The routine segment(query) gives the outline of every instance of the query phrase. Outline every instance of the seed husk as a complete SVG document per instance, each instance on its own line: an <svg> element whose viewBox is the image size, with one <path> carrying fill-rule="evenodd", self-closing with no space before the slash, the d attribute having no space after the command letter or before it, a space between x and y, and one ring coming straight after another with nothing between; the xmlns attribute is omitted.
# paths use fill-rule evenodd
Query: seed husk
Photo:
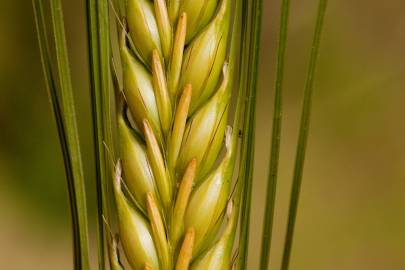
<svg viewBox="0 0 405 270"><path fill-rule="evenodd" d="M165 59L169 59L170 54L172 46L172 29L167 9L165 0L154 0L155 13L156 17L157 24L160 36L161 43L162 47L163 55Z"/></svg>
<svg viewBox="0 0 405 270"><path fill-rule="evenodd" d="M193 92L189 114L191 114L209 99L213 93L217 85L225 59L226 55L228 40L228 36L230 21L230 0L222 0L218 11L215 17L210 23L189 45L185 51L184 55L181 75L180 90L188 83L192 84Z"/></svg>
<svg viewBox="0 0 405 270"><path fill-rule="evenodd" d="M192 158L196 158L199 167L196 178L197 182L210 171L221 149L225 131L228 113L227 112L230 99L229 74L225 64L223 71L223 78L222 83L215 95L200 109L195 113L187 123L180 152L179 159L177 165L177 172L181 175L184 171L185 167Z"/></svg>
<svg viewBox="0 0 405 270"><path fill-rule="evenodd" d="M144 133L147 147L147 154L152 170L158 191L160 195L161 200L165 210L168 211L170 207L172 199L173 189L171 180L170 175L164 160L160 147L151 127L150 128L149 122L145 119L143 122Z"/></svg>
<svg viewBox="0 0 405 270"><path fill-rule="evenodd" d="M121 242L129 264L135 269L139 269L143 268L145 264L151 265L153 269L159 269L158 257L151 233L151 229L148 222L138 210L133 207L125 196L121 189L121 184L120 163L117 164L116 175L114 181L114 190L116 205L117 205L118 221Z"/></svg>
<svg viewBox="0 0 405 270"><path fill-rule="evenodd" d="M137 126L142 127L142 120L147 118L160 142L162 140L161 127L156 99L152 83L152 77L142 64L134 57L130 53L126 46L121 46L121 57L123 65L123 79L125 100L131 112L131 114Z"/></svg>
<svg viewBox="0 0 405 270"><path fill-rule="evenodd" d="M235 165L236 153L234 145L232 144L237 142L232 140L232 128L227 128L225 143L226 144L227 152L220 164L192 193L186 212L184 221L185 227L193 227L195 230L195 241L193 253L193 257L198 256L202 250L205 250L212 242L220 226L230 190L232 180L232 176Z"/></svg>
<svg viewBox="0 0 405 270"><path fill-rule="evenodd" d="M186 13L182 13L177 24L177 27L174 39L173 49L171 57L169 62L167 75L168 81L168 85L169 91L173 101L176 98L178 89L182 64L184 48L185 43L185 39L187 24L187 17Z"/></svg>
<svg viewBox="0 0 405 270"><path fill-rule="evenodd" d="M195 243L193 253L193 257L197 256L203 248L207 245L206 236L210 234L221 216L223 210L227 200L227 196L229 192L229 184L225 178L224 180L221 171L216 171L203 183L202 183L192 195L186 212L184 221L186 227L195 227Z"/></svg>
<svg viewBox="0 0 405 270"><path fill-rule="evenodd" d="M191 84L187 84L179 100L174 117L174 120L171 132L168 141L168 162L171 169L175 169L183 138L188 112L192 92L192 88Z"/></svg>
<svg viewBox="0 0 405 270"><path fill-rule="evenodd" d="M187 40L187 43L200 31L207 25L214 14L219 0L198 0L200 1L192 0L183 0L181 3L180 12L186 12L190 17L188 24L186 40Z"/></svg>
<svg viewBox="0 0 405 270"><path fill-rule="evenodd" d="M164 135L167 135L172 121L172 107L170 97L167 86L166 76L165 76L160 57L157 51L158 50L154 50L152 54L152 79L154 91L158 108L160 122Z"/></svg>
<svg viewBox="0 0 405 270"><path fill-rule="evenodd" d="M152 51L156 48L161 56L162 52L160 37L153 4L147 0L127 0L127 18L130 37L132 38L135 48L136 52L135 52L145 65L150 68L151 64Z"/></svg>
<svg viewBox="0 0 405 270"><path fill-rule="evenodd" d="M192 159L189 163L186 169L183 177L180 183L179 190L178 188L177 196L173 211L171 228L170 235L170 241L175 248L179 240L184 231L184 215L189 201L189 197L191 193L196 169L196 160Z"/></svg>
<svg viewBox="0 0 405 270"><path fill-rule="evenodd" d="M172 269L172 262L170 252L170 248L166 236L164 224L158 208L152 193L147 193L147 206L148 214L152 229L152 233L159 257L160 262L163 269L167 269L168 270Z"/></svg>
<svg viewBox="0 0 405 270"><path fill-rule="evenodd" d="M147 193L151 193L156 194L156 189L155 182L150 165L148 160L145 146L138 137L128 126L122 116L118 120L118 126L121 138L120 143L120 149L125 180L129 190L139 206L141 207L143 211L146 211L146 204L145 197Z"/></svg>
<svg viewBox="0 0 405 270"><path fill-rule="evenodd" d="M232 248L234 240L235 230L237 222L237 216L235 211L229 212L229 208L232 208L232 201L228 205L228 214L227 212L228 219L228 223L221 237L213 247L212 247L203 255L194 262L190 270L204 270L208 269L223 270L227 270L231 269L231 260Z"/></svg>
<svg viewBox="0 0 405 270"><path fill-rule="evenodd" d="M180 0L168 0L167 3L168 1L167 7L168 5L168 12L171 24L174 25L175 25L178 19L179 10L180 4Z"/></svg>
<svg viewBox="0 0 405 270"><path fill-rule="evenodd" d="M194 242L195 232L193 228L189 228L186 233L179 254L175 270L187 270L189 269L189 265L191 261L192 257L192 253Z"/></svg>

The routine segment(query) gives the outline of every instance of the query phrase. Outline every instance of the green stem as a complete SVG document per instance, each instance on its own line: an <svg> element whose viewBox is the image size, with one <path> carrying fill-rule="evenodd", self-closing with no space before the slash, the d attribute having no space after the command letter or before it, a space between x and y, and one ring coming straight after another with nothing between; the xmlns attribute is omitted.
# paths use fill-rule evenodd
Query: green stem
<svg viewBox="0 0 405 270"><path fill-rule="evenodd" d="M327 4L327 0L320 0L319 2L318 11L310 58L309 66L304 93L304 97L299 134L293 179L290 202L287 229L285 237L284 251L281 268L283 270L289 270L289 265L293 240L296 217L301 187L304 164L307 142L309 128L313 88L317 62L323 25Z"/></svg>
<svg viewBox="0 0 405 270"><path fill-rule="evenodd" d="M68 187L69 200L72 218L74 257L74 265L75 269L89 269L88 246L88 236L87 213L85 189L77 124L70 73L65 36L62 7L61 2L57 0L51 2L51 17L55 41L55 45L57 69L59 75L59 90L52 70L43 6L42 0L33 0L33 5L43 69L47 87L48 93L57 125L58 133L63 155ZM61 92L58 96L58 90Z"/></svg>
<svg viewBox="0 0 405 270"><path fill-rule="evenodd" d="M80 249L80 240L78 226L77 214L75 213L77 210L72 190L73 176L68 147L65 132L65 126L64 126L62 113L57 95L57 88L52 70L50 59L50 52L48 43L42 4L42 1L32 0L35 20L42 65L49 101L51 105L51 109L56 121L58 134L62 152L66 177L68 186L69 202L71 211L72 219L73 247L75 269L79 269L80 265L81 256Z"/></svg>
<svg viewBox="0 0 405 270"><path fill-rule="evenodd" d="M240 0L237 2L242 2L241 31L240 41L239 70L238 99L238 106L245 105L242 111L245 115L243 118L243 125L242 129L244 132L247 121L246 117L247 107L246 97L248 92L246 86L248 70L247 63L248 59L249 47L248 38L249 40L248 31L248 20L249 12L247 0ZM245 175L247 160L247 150L246 146L247 136L243 136L240 152L240 156L238 178L238 186L236 202L238 211L243 213L243 206L245 202ZM238 259L236 263L236 269L241 269L246 265L245 261L247 260L247 244L245 235L247 230L247 219L241 215L240 218L239 244L238 251Z"/></svg>
<svg viewBox="0 0 405 270"><path fill-rule="evenodd" d="M94 138L94 143L96 162L96 176L98 216L98 247L99 269L105 269L105 238L109 242L109 237L106 238L106 230L104 222L104 217L109 223L108 194L109 164L107 158L104 144L113 149L110 121L111 120L110 109L110 97L109 93L110 79L110 71L109 60L110 54L108 1L94 0L87 0L87 9L88 31L91 83L91 96Z"/></svg>
<svg viewBox="0 0 405 270"><path fill-rule="evenodd" d="M249 45L247 77L246 84L240 85L247 88L247 103L245 109L245 117L244 121L242 150L240 166L239 179L244 181L242 201L240 238L239 251L239 255L237 269L247 269L247 263L249 239L250 215L252 191L253 169L254 165L255 131L256 110L255 110L257 86L258 70L261 35L261 21L263 0L253 0L251 9L250 36L250 41ZM244 13L243 18L247 18L247 1L244 1L243 7ZM243 27L243 32L242 37L247 37L246 21ZM241 58L243 62L244 57Z"/></svg>
<svg viewBox="0 0 405 270"><path fill-rule="evenodd" d="M264 270L268 269L272 237L274 214L276 192L278 171L282 120L282 93L284 73L285 59L287 43L288 24L290 5L290 0L282 0L278 47L278 52L276 68L275 95L274 103L273 120L271 143L271 154L270 158L266 200L263 227L260 265L260 269Z"/></svg>

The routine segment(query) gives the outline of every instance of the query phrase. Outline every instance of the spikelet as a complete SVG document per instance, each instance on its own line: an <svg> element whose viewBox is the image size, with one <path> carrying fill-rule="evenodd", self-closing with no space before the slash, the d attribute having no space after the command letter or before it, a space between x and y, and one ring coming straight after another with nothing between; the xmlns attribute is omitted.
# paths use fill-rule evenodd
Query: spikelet
<svg viewBox="0 0 405 270"><path fill-rule="evenodd" d="M162 203L166 210L168 210L172 201L173 188L168 169L166 164L161 150L159 146L155 136L146 118L143 123L145 137L146 141L147 155L150 162L155 181L159 192Z"/></svg>
<svg viewBox="0 0 405 270"><path fill-rule="evenodd" d="M135 269L140 269L146 264L151 265L153 269L159 269L158 259L155 245L152 238L150 224L130 203L122 191L121 186L121 181L120 164L118 162L114 182L114 192L117 208L120 239L127 258L131 266Z"/></svg>
<svg viewBox="0 0 405 270"><path fill-rule="evenodd" d="M185 172L183 178L180 183L173 211L171 228L170 235L170 241L173 246L177 246L178 241L184 231L184 217L185 213L189 200L190 195L192 188L195 175L196 167L196 160L194 159L189 163Z"/></svg>
<svg viewBox="0 0 405 270"><path fill-rule="evenodd" d="M208 269L225 270L229 270L230 268L231 262L232 244L234 240L234 236L237 223L237 218L236 211L234 211L232 202L229 202L227 209L227 215L228 223L220 239L204 254L198 258L192 265L191 270L204 270Z"/></svg>
<svg viewBox="0 0 405 270"><path fill-rule="evenodd" d="M216 159L221 148L228 116L227 110L229 103L230 96L229 77L227 66L226 64L223 69L223 80L221 85L213 97L191 117L187 124L180 152L177 168L180 173L182 173L186 165L192 158L196 158L199 169L197 175L197 179L206 174L212 167Z"/></svg>
<svg viewBox="0 0 405 270"><path fill-rule="evenodd" d="M191 229L188 229L185 235L183 243L180 250L176 265L176 270L187 270L189 267L191 261L194 242L195 232L193 228L189 228Z"/></svg>
<svg viewBox="0 0 405 270"><path fill-rule="evenodd" d="M175 34L172 54L169 61L168 70L168 85L169 89L172 99L176 98L180 76L181 69L182 65L185 40L187 25L187 13L182 13L177 24L176 32Z"/></svg>
<svg viewBox="0 0 405 270"><path fill-rule="evenodd" d="M150 68L151 66L152 52L154 49L158 50L159 54L162 55L162 48L159 33L158 25L155 14L153 5L150 1L146 0L127 0L127 18L129 30L130 35L136 51L135 52L143 63Z"/></svg>
<svg viewBox="0 0 405 270"><path fill-rule="evenodd" d="M146 69L135 57L131 55L128 49L124 45L121 48L121 57L123 65L123 78L125 99L131 112L131 115L138 127L141 127L144 119L148 120L152 126L157 137L162 141L162 135L158 109L155 95L152 84L152 77Z"/></svg>
<svg viewBox="0 0 405 270"><path fill-rule="evenodd" d="M232 178L232 172L234 168L234 154L233 149L229 143L231 139L231 130L228 128L227 137L227 151L226 155L219 166L197 187L196 187L191 196L184 219L185 227L193 227L195 230L195 240L193 252L193 256L199 255L199 252L208 246L217 232L221 223L221 218L225 212L225 208L228 198L230 190Z"/></svg>
<svg viewBox="0 0 405 270"><path fill-rule="evenodd" d="M180 88L182 88L189 82L193 88L193 93L190 108L190 115L204 103L209 99L216 88L226 56L228 44L228 39L230 20L230 0L221 0L219 8L214 18L209 24L195 39L191 41L184 54L183 63L180 81Z"/></svg>
<svg viewBox="0 0 405 270"><path fill-rule="evenodd" d="M188 25L186 39L187 43L205 26L207 25L214 14L219 0L205 0L201 1L191 0L183 0L179 9L180 11L188 14L190 18Z"/></svg>
<svg viewBox="0 0 405 270"><path fill-rule="evenodd" d="M121 116L118 121L118 125L120 136L120 138L122 165L124 173L125 181L131 194L144 212L146 212L146 203L145 198L148 193L156 194L156 189L155 182L147 156L146 148L140 139L128 125Z"/></svg>

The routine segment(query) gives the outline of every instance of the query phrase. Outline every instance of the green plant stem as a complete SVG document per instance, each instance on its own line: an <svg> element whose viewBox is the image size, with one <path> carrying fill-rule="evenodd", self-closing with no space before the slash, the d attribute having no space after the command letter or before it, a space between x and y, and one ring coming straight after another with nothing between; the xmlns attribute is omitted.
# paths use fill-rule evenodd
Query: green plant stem
<svg viewBox="0 0 405 270"><path fill-rule="evenodd" d="M234 25L232 32L232 43L230 64L231 68L233 66L231 62L234 61L233 57L236 57L236 42L239 42L239 61L237 70L238 74L237 88L237 97L234 122L233 123L233 132L239 132L239 128L244 128L240 126L241 118L245 121L244 112L247 111L247 104L246 100L247 90L246 86L247 76L247 70L248 50L249 46L248 41L249 38L248 33L248 16L249 12L248 7L248 1L244 0L238 0L236 3ZM247 154L246 147L241 146L240 153L240 165L238 175L238 179L234 199L235 205L235 210L238 216L241 211L241 207L243 195L243 192L245 184L243 180L244 174ZM243 232L247 232L245 228L244 231L240 230L240 238L243 239ZM239 240L239 249L242 249L243 243ZM234 133L232 139L233 141L237 138ZM240 263L238 262L236 266L240 268ZM242 144L244 143L245 139L243 139Z"/></svg>
<svg viewBox="0 0 405 270"><path fill-rule="evenodd" d="M260 265L260 269L264 270L268 269L271 245L274 214L276 192L278 171L282 121L282 94L284 73L285 59L287 43L288 25L290 5L290 0L283 0L281 6L281 12L279 36L278 47L278 52L276 68L275 95L274 103L273 120L271 143L271 149L268 178L265 209L263 225L262 241Z"/></svg>
<svg viewBox="0 0 405 270"><path fill-rule="evenodd" d="M248 70L247 64L248 60L249 47L248 22L249 24L248 18L249 14L248 1L244 0L239 0L242 4L241 34L240 41L239 71L238 101L245 100L242 104L244 105L243 112L245 116L243 120L242 132L246 130L245 126L247 122L246 115L248 103L247 104L246 98L248 90L246 86ZM238 197L236 201L238 211L243 213L243 206L245 202L245 189L246 184L245 175L247 159L247 149L246 144L247 136L243 133L242 142L240 150L240 156L238 178L238 186L239 190L237 192ZM247 254L247 240L246 236L248 224L247 225L248 220L242 215L240 217L239 246L238 249L238 259L236 263L236 269L241 269L246 266ZM243 96L239 97L242 92Z"/></svg>
<svg viewBox="0 0 405 270"><path fill-rule="evenodd" d="M71 209L73 233L74 251L74 265L75 269L89 269L88 246L88 234L86 198L84 176L83 172L75 108L70 73L65 36L62 7L60 0L51 1L51 17L55 42L57 69L59 76L59 85L60 97L57 92L58 88L52 70L50 59L50 54L46 35L46 26L44 16L42 1L34 1L33 3L38 33L40 49L45 77L53 109L57 124L60 141L64 158L68 187L69 200Z"/></svg>
<svg viewBox="0 0 405 270"><path fill-rule="evenodd" d="M105 239L110 240L106 235L106 228L104 222L104 217L109 223L108 194L108 189L109 169L104 144L112 148L112 136L110 130L110 104L109 87L110 81L109 58L110 54L109 39L109 26L108 1L91 0L87 0L87 9L88 31L91 83L91 93L94 139L94 145L96 161L96 175L98 219L98 245L99 269L105 269Z"/></svg>
<svg viewBox="0 0 405 270"><path fill-rule="evenodd" d="M79 226L76 202L75 201L73 183L73 173L69 155L69 151L66 136L65 126L63 120L62 111L58 99L57 92L57 88L52 70L50 59L50 52L48 43L42 2L37 0L32 1L36 26L41 59L48 96L51 106L52 112L55 118L63 158L66 177L67 181L69 198L69 203L71 211L72 219L73 247L75 269L79 269L81 264L80 234L79 230Z"/></svg>
<svg viewBox="0 0 405 270"><path fill-rule="evenodd" d="M240 166L239 179L243 179L244 183L242 200L241 219L239 254L237 269L247 269L247 264L249 237L250 217L252 190L253 170L254 166L255 138L255 128L256 110L255 110L257 86L258 70L261 34L261 21L263 0L253 0L251 9L250 38L248 53L247 78L246 85L243 80L241 87L247 87L247 103L245 109L245 117L244 121L242 150ZM242 27L242 37L247 37L246 22ZM247 10L247 2L244 0L243 10ZM243 17L247 16L246 11ZM241 58L243 62L244 57Z"/></svg>
<svg viewBox="0 0 405 270"><path fill-rule="evenodd" d="M88 33L90 64L91 88L92 115L93 121L93 136L95 155L95 166L97 201L97 208L98 220L97 224L98 234L98 255L99 269L104 269L105 263L105 246L104 242L105 228L103 218L103 209L104 201L102 197L103 189L102 184L105 180L105 162L102 142L103 132L102 126L101 97L99 66L98 49L99 49L98 42L98 37L97 26L98 28L97 16L96 1L90 0L87 3L87 7Z"/></svg>
<svg viewBox="0 0 405 270"><path fill-rule="evenodd" d="M318 56L323 25L327 4L327 0L320 0L319 3L314 36L313 39L309 65L306 82L304 93L304 97L299 134L293 179L290 202L287 229L285 237L284 251L281 268L283 270L289 270L289 265L293 240L296 217L302 181L308 134L310 122L310 118L314 81Z"/></svg>

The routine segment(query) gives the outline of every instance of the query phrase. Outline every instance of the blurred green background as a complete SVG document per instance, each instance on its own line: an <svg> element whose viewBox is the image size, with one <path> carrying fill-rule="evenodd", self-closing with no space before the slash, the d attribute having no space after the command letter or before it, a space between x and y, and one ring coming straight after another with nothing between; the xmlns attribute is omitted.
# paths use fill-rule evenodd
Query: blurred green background
<svg viewBox="0 0 405 270"><path fill-rule="evenodd" d="M378 270L382 269L405 270L405 16L405 2L401 0L378 1L374 0L330 0L324 33L313 105L313 115L291 266L292 270ZM63 167L55 126L44 88L30 1L0 1L0 242L1 269L72 269L70 224ZM316 10L317 0L292 1L284 96L284 116L279 184L277 197L275 233L272 251L271 269L279 269L284 233L303 91ZM256 164L249 269L257 269L258 265L265 185L267 174L274 88L275 60L280 1L265 0L265 5L257 112ZM86 176L92 189L93 183L89 114L89 94L87 81L86 35L84 25L84 3L79 0L65 1L66 23L77 104L80 116ZM89 197L94 199L94 194L89 191Z"/></svg>

